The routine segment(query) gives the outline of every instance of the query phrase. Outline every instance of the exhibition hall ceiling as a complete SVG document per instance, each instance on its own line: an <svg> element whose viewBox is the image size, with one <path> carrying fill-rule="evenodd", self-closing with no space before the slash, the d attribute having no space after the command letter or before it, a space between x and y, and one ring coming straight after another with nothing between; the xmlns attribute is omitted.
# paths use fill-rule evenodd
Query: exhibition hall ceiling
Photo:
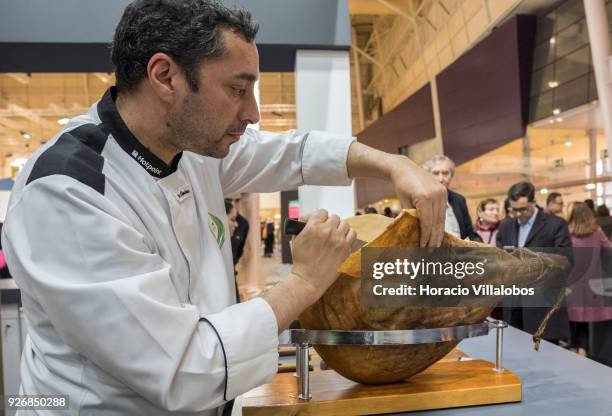
<svg viewBox="0 0 612 416"><path fill-rule="evenodd" d="M432 80L443 70L497 27L516 14L537 14L551 7L558 0L349 0L352 28L352 54L354 106L354 132L359 132L379 117L392 109Z"/></svg>
<svg viewBox="0 0 612 416"><path fill-rule="evenodd" d="M532 13L550 5L555 0L349 0L352 32L351 63L353 134L357 134L380 116L390 110L424 85L441 70L512 13ZM84 112L114 81L112 74L104 73L0 73L0 177L6 175L8 163L18 157L27 157L61 128L59 121ZM262 73L260 85L262 130L282 131L296 127L295 82L293 73Z"/></svg>
<svg viewBox="0 0 612 416"><path fill-rule="evenodd" d="M105 73L38 74L6 73L0 75L0 177L5 176L6 164L18 157L26 157L51 138L59 131L65 119L84 113L103 93L109 86L114 84L114 75ZM295 89L293 73L262 73L259 85L260 94L261 128L270 131L282 131L295 128Z"/></svg>

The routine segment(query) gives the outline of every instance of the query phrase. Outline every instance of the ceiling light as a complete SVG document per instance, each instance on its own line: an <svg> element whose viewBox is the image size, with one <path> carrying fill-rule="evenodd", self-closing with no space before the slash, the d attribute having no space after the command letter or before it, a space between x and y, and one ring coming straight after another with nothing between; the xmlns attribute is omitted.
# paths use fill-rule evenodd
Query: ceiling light
<svg viewBox="0 0 612 416"><path fill-rule="evenodd" d="M549 124L553 124L554 123L554 119L550 118L552 119L549 119Z"/></svg>
<svg viewBox="0 0 612 416"><path fill-rule="evenodd" d="M556 122L563 122L563 118L561 117L557 117L556 120Z"/></svg>
<svg viewBox="0 0 612 416"><path fill-rule="evenodd" d="M549 41L551 45L554 45L556 43L556 39L555 37L551 37Z"/></svg>
<svg viewBox="0 0 612 416"><path fill-rule="evenodd" d="M555 115L559 115L561 111L559 108L556 108L551 112Z"/></svg>
<svg viewBox="0 0 612 416"><path fill-rule="evenodd" d="M542 188L540 191L541 194L548 194L548 192L549 192L547 188Z"/></svg>
<svg viewBox="0 0 612 416"><path fill-rule="evenodd" d="M548 84L549 88L555 88L560 84L556 81L549 81Z"/></svg>
<svg viewBox="0 0 612 416"><path fill-rule="evenodd" d="M567 141L564 143L566 147L571 147L573 143L572 142L568 140L569 141Z"/></svg>
<svg viewBox="0 0 612 416"><path fill-rule="evenodd" d="M10 165L10 166L20 168L27 162L27 159L25 158L17 158L11 162Z"/></svg>
<svg viewBox="0 0 612 416"><path fill-rule="evenodd" d="M387 200L386 198L384 201L385 204L388 204L389 202L388 198Z"/></svg>
<svg viewBox="0 0 612 416"><path fill-rule="evenodd" d="M57 122L58 124L63 125L67 124L69 121L69 119L67 118L60 118L62 119L58 119Z"/></svg>
<svg viewBox="0 0 612 416"><path fill-rule="evenodd" d="M588 190L592 190L596 189L596 185L594 183L590 183L586 185L586 189Z"/></svg>

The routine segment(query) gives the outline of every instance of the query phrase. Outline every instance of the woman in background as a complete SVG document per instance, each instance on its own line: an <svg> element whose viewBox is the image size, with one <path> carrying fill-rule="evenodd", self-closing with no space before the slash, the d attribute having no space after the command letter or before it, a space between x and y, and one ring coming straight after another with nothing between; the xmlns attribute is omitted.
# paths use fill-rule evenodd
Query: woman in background
<svg viewBox="0 0 612 416"><path fill-rule="evenodd" d="M608 207L605 205L598 205L595 212L597 224L599 225L606 236L607 236L609 240L612 236L612 218L609 211Z"/></svg>
<svg viewBox="0 0 612 416"><path fill-rule="evenodd" d="M571 333L571 349L579 354L584 356L588 355L596 360L612 366L612 307L606 305L605 299L592 291L590 281L603 278L603 271L601 257L605 254L612 245L601 229L597 224L593 211L586 203L576 202L572 208L569 220L569 227L574 254L574 266L568 282L569 292L567 298L568 311ZM592 345L589 345L589 327L594 331L591 335Z"/></svg>
<svg viewBox="0 0 612 416"><path fill-rule="evenodd" d="M496 242L496 236L498 229L500 218L500 207L498 201L492 198L488 198L480 202L477 208L477 214L478 218L475 224L475 231L482 239L484 243L495 246Z"/></svg>

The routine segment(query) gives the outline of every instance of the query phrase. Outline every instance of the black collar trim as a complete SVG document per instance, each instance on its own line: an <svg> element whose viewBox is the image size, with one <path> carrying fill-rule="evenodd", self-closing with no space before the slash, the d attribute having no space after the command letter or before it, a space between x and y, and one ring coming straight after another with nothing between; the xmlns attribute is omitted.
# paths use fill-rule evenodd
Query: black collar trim
<svg viewBox="0 0 612 416"><path fill-rule="evenodd" d="M113 136L122 149L127 153L147 172L152 176L158 178L163 178L175 172L177 168L182 155L182 152L177 155L169 166L150 151L134 136L122 119L116 107L115 103L117 95L116 87L110 87L105 93L97 106L97 111L100 118L104 125L107 126Z"/></svg>

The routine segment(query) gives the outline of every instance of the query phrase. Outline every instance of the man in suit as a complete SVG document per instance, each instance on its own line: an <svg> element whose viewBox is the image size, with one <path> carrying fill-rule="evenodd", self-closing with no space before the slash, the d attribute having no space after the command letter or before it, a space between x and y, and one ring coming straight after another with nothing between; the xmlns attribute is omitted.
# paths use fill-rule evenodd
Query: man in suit
<svg viewBox="0 0 612 416"><path fill-rule="evenodd" d="M546 213L535 204L535 187L529 182L519 182L509 188L508 197L512 210L515 214L514 218L506 218L501 222L497 236L497 246L501 248L529 247L546 249L555 248L566 248L567 251L561 250L565 255L571 247L571 241L567 223L560 217ZM511 325L531 333L535 332L550 308L513 306L504 309L504 318ZM569 326L566 308L561 308L550 320L543 337L553 342L569 338Z"/></svg>
<svg viewBox="0 0 612 416"><path fill-rule="evenodd" d="M242 205L242 197L240 195L232 199L232 201L236 210L236 218L237 226L231 236L232 253L234 266L238 263L244 252L249 230L249 225L248 220L240 214L243 210Z"/></svg>
<svg viewBox="0 0 612 416"><path fill-rule="evenodd" d="M465 198L460 194L449 189L455 170L455 164L449 157L442 155L437 155L432 158L423 164L423 168L434 176L443 185L447 188L448 200L446 212L445 231L455 235L463 239L469 238L471 240L482 241L480 237L474 232L472 221L469 214Z"/></svg>
<svg viewBox="0 0 612 416"><path fill-rule="evenodd" d="M563 198L561 194L557 192L553 192L548 195L546 203L546 207L544 210L545 213L553 215L561 216L563 211L564 203Z"/></svg>

